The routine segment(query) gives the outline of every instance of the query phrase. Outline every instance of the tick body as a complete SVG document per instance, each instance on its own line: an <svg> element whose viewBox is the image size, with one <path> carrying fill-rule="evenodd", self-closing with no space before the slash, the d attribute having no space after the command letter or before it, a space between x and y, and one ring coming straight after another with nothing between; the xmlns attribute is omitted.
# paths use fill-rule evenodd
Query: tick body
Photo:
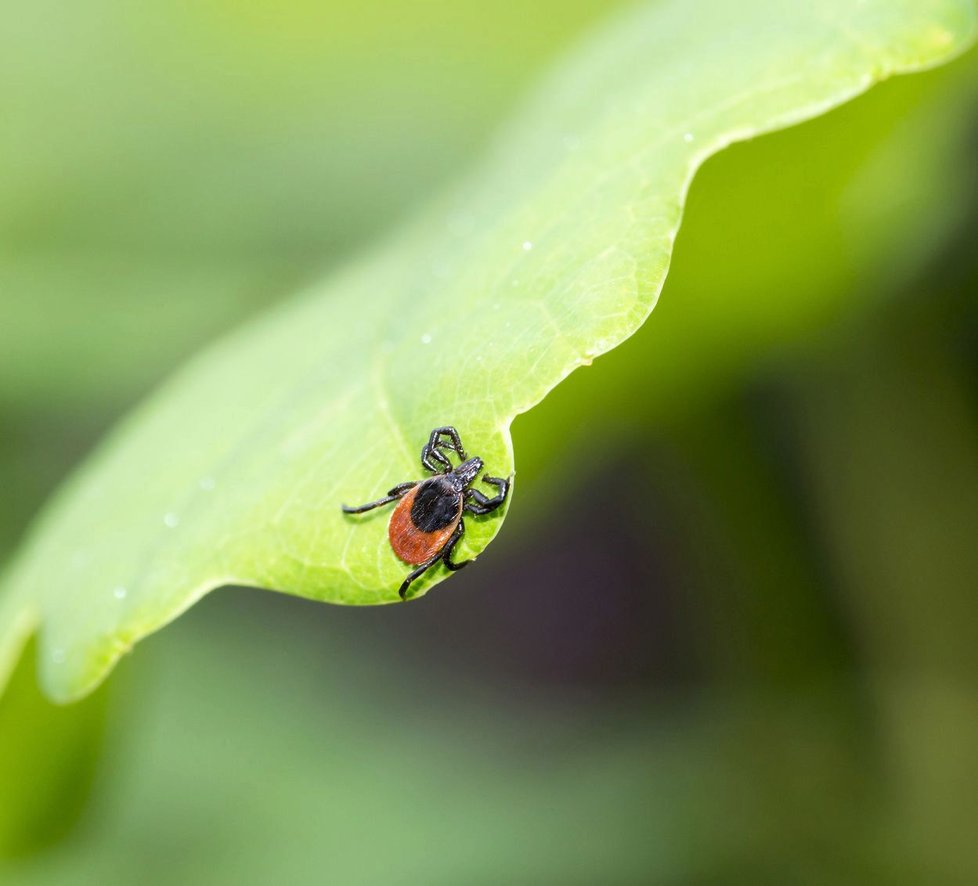
<svg viewBox="0 0 978 886"><path fill-rule="evenodd" d="M390 543L396 555L407 564L420 565L444 547L460 522L463 504L462 499L449 484L437 477L423 482L409 491L401 500L392 514L389 526Z"/></svg>
<svg viewBox="0 0 978 886"><path fill-rule="evenodd" d="M497 493L491 498L470 487L484 466L481 457L467 458L456 428L446 426L434 430L422 450L421 459L423 466L435 475L425 480L402 483L390 490L385 497L358 507L341 506L346 514L359 514L398 500L389 525L389 541L394 552L403 562L416 567L407 577L399 589L400 598L405 599L411 583L440 561L452 571L465 567L470 561L455 563L450 557L465 529L463 514L484 515L496 510L506 500L510 480L483 475L482 482L496 487ZM461 463L454 467L448 455L454 451Z"/></svg>

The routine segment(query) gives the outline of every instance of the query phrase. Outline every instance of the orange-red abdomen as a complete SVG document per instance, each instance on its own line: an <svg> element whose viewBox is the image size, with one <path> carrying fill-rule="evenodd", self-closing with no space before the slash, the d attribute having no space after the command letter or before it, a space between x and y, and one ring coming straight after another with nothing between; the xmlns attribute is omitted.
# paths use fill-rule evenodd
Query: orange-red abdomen
<svg viewBox="0 0 978 886"><path fill-rule="evenodd" d="M400 501L392 514L389 526L389 537L391 546L397 556L408 564L419 565L429 560L442 549L458 525L462 510L462 497L436 477L422 483L413 489Z"/></svg>

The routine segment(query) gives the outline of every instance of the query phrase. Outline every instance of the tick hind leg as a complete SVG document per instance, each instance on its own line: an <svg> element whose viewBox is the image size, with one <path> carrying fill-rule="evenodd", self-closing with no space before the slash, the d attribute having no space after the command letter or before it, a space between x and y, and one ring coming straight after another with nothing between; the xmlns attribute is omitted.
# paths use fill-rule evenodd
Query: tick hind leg
<svg viewBox="0 0 978 886"><path fill-rule="evenodd" d="M442 450L454 451L463 462L466 457L458 432L453 426L444 426L433 430L421 453L421 462L426 468L434 473L443 473L452 470L452 465L446 454Z"/></svg>
<svg viewBox="0 0 978 886"><path fill-rule="evenodd" d="M468 560L460 562L453 562L451 558L454 549L464 532L464 521L460 519L457 529L446 544L441 554L444 565L451 571L457 571L468 565L473 560Z"/></svg>
<svg viewBox="0 0 978 886"><path fill-rule="evenodd" d="M465 494L466 500L464 507L466 511L475 515L484 515L492 512L505 502L509 489L510 481L505 478L497 478L486 475L482 477L482 482L496 486L498 491L494 497L490 498L479 491L474 489L468 489Z"/></svg>
<svg viewBox="0 0 978 886"><path fill-rule="evenodd" d="M412 481L400 484L390 490L386 496L380 499L360 506L352 507L344 505L341 506L343 512L349 514L357 514L369 511L399 499L408 491L412 488L417 485L417 481Z"/></svg>
<svg viewBox="0 0 978 886"><path fill-rule="evenodd" d="M442 556L442 552L438 552L434 557L423 563L410 572L403 582L399 589L399 595L402 600L406 600L409 587L412 583L440 560Z"/></svg>
<svg viewBox="0 0 978 886"><path fill-rule="evenodd" d="M455 571L465 566L469 561L461 563L451 563L450 558L451 553L464 531L464 523L460 520L458 525L444 546L433 556L410 572L398 590L402 600L406 600L408 588L412 583L441 560L449 570Z"/></svg>

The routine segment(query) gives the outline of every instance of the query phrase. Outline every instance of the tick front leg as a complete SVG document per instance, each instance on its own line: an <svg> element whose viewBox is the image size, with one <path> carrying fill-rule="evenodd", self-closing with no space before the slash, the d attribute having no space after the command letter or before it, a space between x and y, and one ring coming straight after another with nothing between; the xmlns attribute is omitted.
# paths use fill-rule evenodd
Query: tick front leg
<svg viewBox="0 0 978 886"><path fill-rule="evenodd" d="M432 431L429 440L428 447L439 447L447 445L455 451L463 461L466 457L458 431L452 426L443 426ZM440 442L443 436L448 437L450 442L447 444Z"/></svg>
<svg viewBox="0 0 978 886"><path fill-rule="evenodd" d="M509 491L510 481L505 478L497 478L486 475L482 477L482 482L497 486L498 492L492 499L475 489L466 490L466 502L464 506L465 510L475 515L482 515L490 513L503 504Z"/></svg>
<svg viewBox="0 0 978 886"><path fill-rule="evenodd" d="M466 457L458 432L453 426L444 426L433 430L426 445L422 448L421 459L422 463L426 468L434 473L442 473L452 470L452 465L448 458L441 450L446 449L453 450L463 462ZM432 460L439 463L444 470L435 467ZM447 437L448 441L443 441L442 437Z"/></svg>
<svg viewBox="0 0 978 886"><path fill-rule="evenodd" d="M417 485L417 481L412 481L397 485L388 492L387 496L378 500L360 506L354 507L343 505L341 507L343 512L349 514L359 514L387 504L400 498L408 491Z"/></svg>
<svg viewBox="0 0 978 886"><path fill-rule="evenodd" d="M451 463L445 455L437 448L425 446L422 452L421 461L423 466L434 474L445 473L449 472L452 468ZM433 465L433 460L437 462L439 466Z"/></svg>

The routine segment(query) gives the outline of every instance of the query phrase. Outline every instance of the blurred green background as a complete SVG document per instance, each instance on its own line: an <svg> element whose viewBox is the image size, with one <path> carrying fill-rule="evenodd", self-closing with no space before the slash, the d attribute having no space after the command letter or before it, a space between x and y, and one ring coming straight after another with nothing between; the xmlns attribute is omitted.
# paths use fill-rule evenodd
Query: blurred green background
<svg viewBox="0 0 978 886"><path fill-rule="evenodd" d="M694 183L671 274L653 317L631 341L572 378L513 426L521 491L501 536L475 568L411 606L345 610L252 590L221 590L143 645L92 699L59 709L38 696L28 654L0 704L0 883L520 882L966 883L978 881L978 544L978 185L978 59L974 53L941 70L894 80L816 121L730 149L707 163ZM289 2L158 4L97 0L79 4L3 2L0 16L0 560L8 556L45 497L112 422L194 349L362 249L472 162L535 76L612 7L599 2L357 4Z"/></svg>

